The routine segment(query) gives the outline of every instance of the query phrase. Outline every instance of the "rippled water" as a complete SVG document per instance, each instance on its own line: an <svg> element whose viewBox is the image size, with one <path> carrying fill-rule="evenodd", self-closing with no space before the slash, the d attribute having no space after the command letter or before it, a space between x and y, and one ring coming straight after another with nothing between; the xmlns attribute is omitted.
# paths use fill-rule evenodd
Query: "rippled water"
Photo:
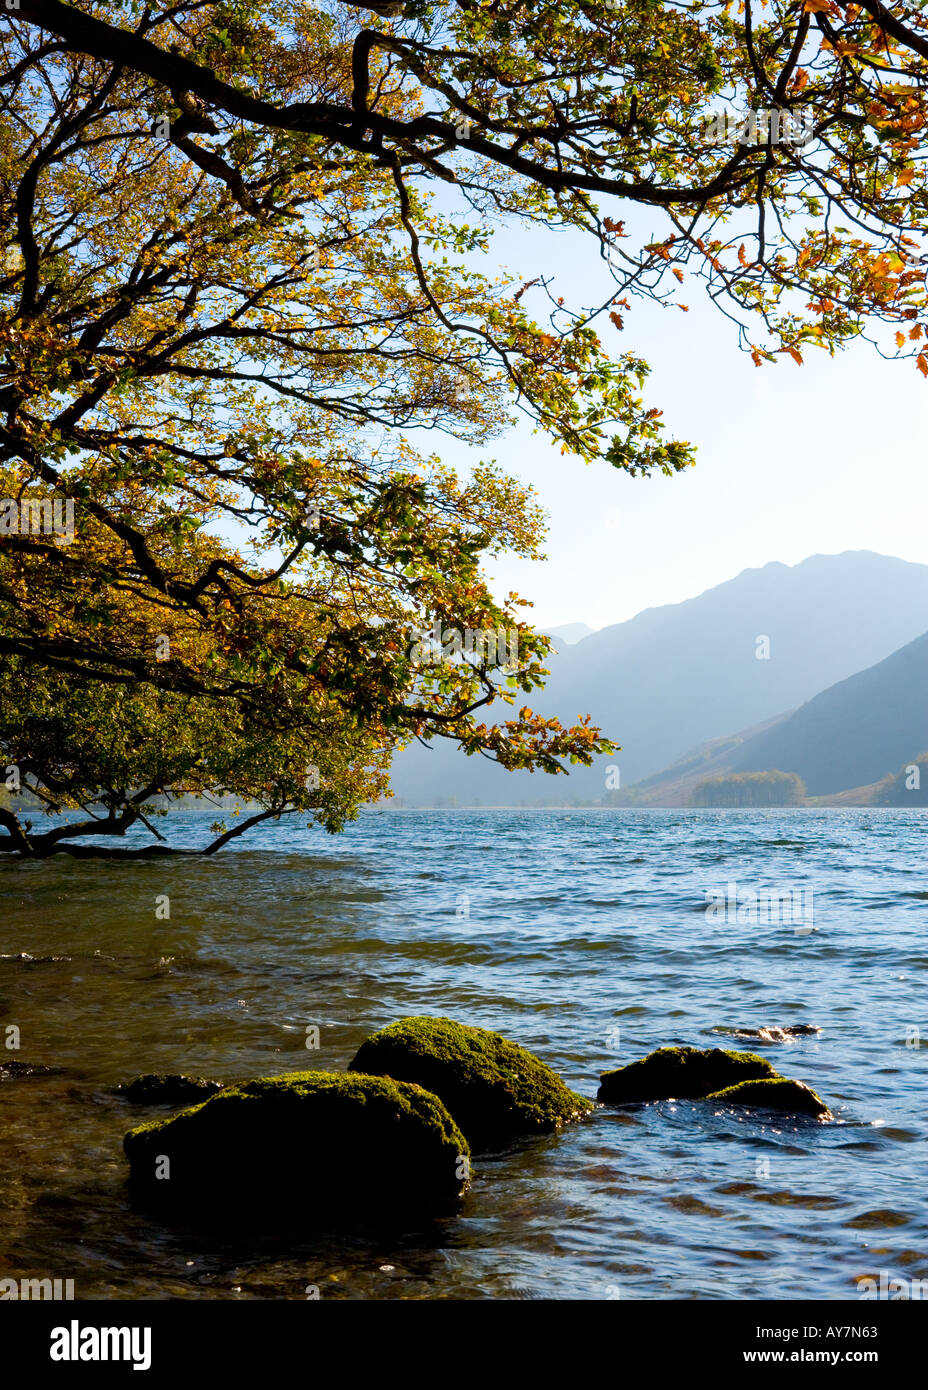
<svg viewBox="0 0 928 1390"><path fill-rule="evenodd" d="M315 1284L324 1298L848 1298L863 1274L928 1279L928 1221L924 1193L926 1147L928 822L920 812L856 811L371 811L339 838L285 825L265 827L213 859L123 864L65 860L0 866L0 1041L10 1023L21 1029L21 1049L0 1056L54 1069L0 1081L0 1277L73 1277L77 1297L301 1297ZM411 1013L441 1014L499 1030L542 1055L576 1089L594 1096L599 1073L668 1043L751 1046L820 1092L836 1114L835 1124L779 1119L681 1101L597 1112L586 1122L478 1164L462 1212L425 1230L389 1237L318 1238L287 1249L239 1247L158 1228L127 1206L121 1135L142 1114L111 1093L113 1085L142 1071L183 1071L230 1079L315 1067L342 1069L371 1030ZM814 889L814 927L707 918L707 892L737 889ZM720 1029L816 1024L822 1033L787 1043L733 1042ZM207 837L203 817L181 817L191 844ZM321 1028L320 1051L305 1050L307 1024ZM170 920L155 915L162 895L170 897Z"/></svg>

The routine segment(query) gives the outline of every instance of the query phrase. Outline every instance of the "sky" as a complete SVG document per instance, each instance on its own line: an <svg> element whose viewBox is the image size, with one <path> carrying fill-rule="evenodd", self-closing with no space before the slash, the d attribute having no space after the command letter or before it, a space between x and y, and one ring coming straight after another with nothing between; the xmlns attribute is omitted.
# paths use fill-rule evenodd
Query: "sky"
<svg viewBox="0 0 928 1390"><path fill-rule="evenodd" d="M530 620L541 628L579 621L596 628L625 620L646 608L685 600L749 568L776 561L794 565L812 554L866 549L928 564L928 510L926 416L928 386L911 361L887 362L863 342L833 357L810 349L801 368L785 356L759 368L738 347L736 328L694 287L687 298L689 313L634 301L620 334L606 321L600 333L616 351L634 350L651 363L646 402L663 410L668 436L687 439L698 445L696 466L677 476L633 479L604 463L584 466L523 424L478 450L443 442L439 452L459 466L489 457L534 487L550 518L545 562L530 562L506 555L486 566L498 594L514 590L535 601ZM540 273L554 276L553 293L588 303L605 299L610 283L592 248L570 233L520 233L497 238L495 259L529 279Z"/></svg>

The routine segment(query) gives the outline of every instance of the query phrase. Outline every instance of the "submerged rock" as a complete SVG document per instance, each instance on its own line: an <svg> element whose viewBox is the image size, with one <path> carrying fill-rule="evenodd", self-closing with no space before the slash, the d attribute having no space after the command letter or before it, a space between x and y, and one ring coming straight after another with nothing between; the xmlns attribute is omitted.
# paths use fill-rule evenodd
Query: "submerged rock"
<svg viewBox="0 0 928 1390"><path fill-rule="evenodd" d="M52 1075L55 1069L39 1064L32 1064L19 1061L0 1062L0 1080L33 1075Z"/></svg>
<svg viewBox="0 0 928 1390"><path fill-rule="evenodd" d="M418 1084L440 1097L475 1149L499 1147L518 1137L551 1132L593 1109L593 1102L569 1090L553 1070L527 1050L496 1033L441 1017L407 1017L377 1032L363 1043L349 1066L349 1071L380 1075Z"/></svg>
<svg viewBox="0 0 928 1390"><path fill-rule="evenodd" d="M224 1083L209 1079L181 1074L143 1074L117 1087L117 1092L130 1103L142 1105L149 1104L188 1105L196 1101L205 1099L223 1089Z"/></svg>
<svg viewBox="0 0 928 1390"><path fill-rule="evenodd" d="M438 1097L416 1086L380 1077L312 1071L258 1079L226 1088L202 1104L133 1129L123 1139L130 1166L130 1189L135 1200L163 1215L238 1232L242 1228L277 1231L331 1220L391 1218L403 1212L433 1212L451 1206L469 1184L469 1145Z"/></svg>
<svg viewBox="0 0 928 1390"><path fill-rule="evenodd" d="M740 1082L777 1077L777 1072L767 1060L752 1053L719 1049L698 1049L691 1047L664 1047L635 1062L601 1075L597 1100L609 1104L621 1104L666 1099L687 1099L702 1098Z"/></svg>
<svg viewBox="0 0 928 1390"><path fill-rule="evenodd" d="M756 1028L717 1028L712 1031L721 1032L733 1037L752 1038L762 1041L773 1042L784 1042L796 1037L812 1036L822 1033L821 1027L813 1025L795 1025L779 1026L772 1025Z"/></svg>
<svg viewBox="0 0 928 1390"><path fill-rule="evenodd" d="M779 1077L754 1081L745 1081L712 1094L707 1099L728 1104L816 1115L825 1118L833 1118L829 1109L817 1094L804 1083Z"/></svg>

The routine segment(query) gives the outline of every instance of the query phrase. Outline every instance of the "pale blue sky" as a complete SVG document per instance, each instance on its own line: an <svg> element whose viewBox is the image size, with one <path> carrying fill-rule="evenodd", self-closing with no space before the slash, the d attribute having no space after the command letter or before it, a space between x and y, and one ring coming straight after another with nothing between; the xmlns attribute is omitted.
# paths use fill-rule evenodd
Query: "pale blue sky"
<svg viewBox="0 0 928 1390"><path fill-rule="evenodd" d="M634 302L621 335L606 321L601 331L607 343L641 353L654 368L647 386L648 403L662 408L669 432L699 445L696 467L674 478L633 479L605 465L584 466L523 425L478 452L431 438L429 444L457 463L488 456L535 486L551 520L546 562L535 564L504 556L490 570L498 591L513 589L535 600L533 619L543 626L582 620L595 628L628 618L644 608L685 599L750 567L776 560L792 565L812 554L866 549L928 563L925 415L928 387L911 362L889 363L864 343L834 357L809 350L802 368L786 358L758 368L738 349L736 329L693 286L684 297L690 313ZM605 271L582 241L562 234L520 234L500 238L495 255L529 279L540 272L557 274L557 293L589 303L605 299L609 286Z"/></svg>

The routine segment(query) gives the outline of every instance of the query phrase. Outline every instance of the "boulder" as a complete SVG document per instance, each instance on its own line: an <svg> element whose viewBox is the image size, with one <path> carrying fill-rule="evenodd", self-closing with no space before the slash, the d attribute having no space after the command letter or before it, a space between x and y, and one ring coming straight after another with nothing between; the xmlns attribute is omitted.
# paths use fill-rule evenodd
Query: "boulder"
<svg viewBox="0 0 928 1390"><path fill-rule="evenodd" d="M117 1091L124 1099L133 1104L146 1105L150 1104L187 1105L199 1100L204 1100L224 1088L222 1082L181 1074L143 1074L117 1087Z"/></svg>
<svg viewBox="0 0 928 1390"><path fill-rule="evenodd" d="M224 1089L201 1104L132 1129L125 1137L124 1148L130 1164L130 1190L135 1201L161 1216L230 1230L291 1230L298 1226L393 1217L408 1211L431 1212L451 1206L469 1185L468 1144L439 1099L418 1086L366 1075L310 1071L254 1080Z"/></svg>
<svg viewBox="0 0 928 1390"><path fill-rule="evenodd" d="M719 1049L698 1049L691 1047L665 1047L656 1050L641 1060L602 1074L597 1099L607 1104L623 1104L664 1099L684 1099L703 1098L740 1082L775 1078L779 1075L767 1060L752 1053Z"/></svg>
<svg viewBox="0 0 928 1390"><path fill-rule="evenodd" d="M804 1083L780 1077L754 1081L747 1080L711 1094L707 1099L729 1105L735 1105L814 1115L829 1119L833 1118L828 1108L818 1095Z"/></svg>
<svg viewBox="0 0 928 1390"><path fill-rule="evenodd" d="M517 1138L555 1131L567 1122L593 1110L593 1102L568 1089L553 1070L527 1050L496 1033L441 1017L406 1017L367 1038L348 1067L349 1071L380 1075L418 1084L440 1097L475 1150L499 1148Z"/></svg>

